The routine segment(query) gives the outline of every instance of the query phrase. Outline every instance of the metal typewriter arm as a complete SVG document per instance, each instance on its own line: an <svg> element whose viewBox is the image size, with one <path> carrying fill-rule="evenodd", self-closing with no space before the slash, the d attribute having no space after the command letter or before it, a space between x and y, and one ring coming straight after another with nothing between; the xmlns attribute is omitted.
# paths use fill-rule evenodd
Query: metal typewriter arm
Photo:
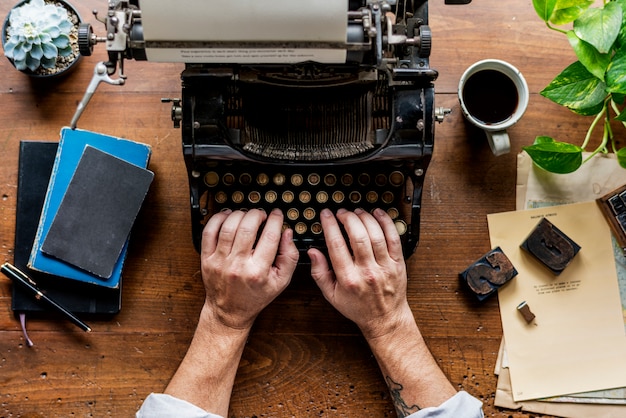
<svg viewBox="0 0 626 418"><path fill-rule="evenodd" d="M78 121L88 103L95 92L99 84L102 82L113 85L123 85L125 82L125 77L121 76L116 79L112 79L107 72L107 67L103 61L96 64L94 69L94 73L83 97L78 105L70 125L71 129L75 129Z"/></svg>

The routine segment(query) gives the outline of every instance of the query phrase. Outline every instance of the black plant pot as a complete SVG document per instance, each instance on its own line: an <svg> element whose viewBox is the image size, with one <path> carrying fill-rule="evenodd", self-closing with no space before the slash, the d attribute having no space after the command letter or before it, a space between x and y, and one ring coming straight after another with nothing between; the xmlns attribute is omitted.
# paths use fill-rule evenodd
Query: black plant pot
<svg viewBox="0 0 626 418"><path fill-rule="evenodd" d="M70 36L73 53L68 57L59 57L57 67L50 69L39 68L34 72L29 69L19 71L29 76L38 79L56 79L71 73L78 65L82 58L78 50L78 28L82 21L82 19L78 12L71 4L64 0L58 0L50 1L46 0L46 2L54 3L63 7L67 10L74 24L74 28ZM9 14L5 17L2 29L2 43L3 49L7 38L7 30L9 26ZM31 0L22 0L14 5L12 9L19 7ZM14 66L12 58L7 58Z"/></svg>

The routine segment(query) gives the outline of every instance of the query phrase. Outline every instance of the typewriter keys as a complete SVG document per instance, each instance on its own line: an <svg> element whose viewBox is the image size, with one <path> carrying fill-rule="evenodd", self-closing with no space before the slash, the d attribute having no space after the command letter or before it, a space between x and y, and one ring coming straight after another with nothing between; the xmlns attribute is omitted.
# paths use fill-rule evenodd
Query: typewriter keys
<svg viewBox="0 0 626 418"><path fill-rule="evenodd" d="M384 209L393 221L399 234L403 237L410 235L412 200L413 183L409 180L413 178L414 168L396 164L382 163L371 164L359 169L349 166L343 173L340 166L318 168L277 166L249 163L236 166L227 162L214 163L198 176L204 188L201 209L205 222L213 214L222 210L260 208L268 212L277 207L282 209L285 217L284 228L292 228L294 232L294 241L299 249L304 251L311 246L325 247L322 225L319 218L322 208L328 208L335 212L342 207L353 210L358 207L370 212L376 208Z"/></svg>

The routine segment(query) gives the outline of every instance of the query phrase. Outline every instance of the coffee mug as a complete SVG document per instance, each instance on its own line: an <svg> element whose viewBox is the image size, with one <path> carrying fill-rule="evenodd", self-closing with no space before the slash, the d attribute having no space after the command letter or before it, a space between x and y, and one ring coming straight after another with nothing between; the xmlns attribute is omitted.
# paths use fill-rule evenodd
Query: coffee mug
<svg viewBox="0 0 626 418"><path fill-rule="evenodd" d="M492 152L497 156L510 152L510 140L506 130L519 121L527 108L529 97L529 90L526 82L520 71L512 65L504 61L493 59L486 59L472 64L463 74L459 82L458 95L462 111L467 120L485 132Z"/></svg>

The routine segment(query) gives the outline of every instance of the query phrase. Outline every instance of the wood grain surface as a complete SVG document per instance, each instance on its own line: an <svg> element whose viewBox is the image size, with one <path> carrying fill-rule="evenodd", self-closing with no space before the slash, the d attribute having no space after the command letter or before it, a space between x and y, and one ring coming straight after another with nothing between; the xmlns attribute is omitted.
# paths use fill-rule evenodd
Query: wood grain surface
<svg viewBox="0 0 626 418"><path fill-rule="evenodd" d="M458 274L490 249L486 214L515 210L516 155L538 135L546 134L579 142L589 121L562 109L537 94L574 57L565 38L549 31L536 16L530 0L475 0L467 6L445 6L441 0L430 1L430 25L434 34L431 66L438 70L436 105L450 108L453 112L437 127L434 156L427 173L424 188L420 245L408 262L409 274L408 295L416 320L434 356L455 387L466 391L483 401L486 417L525 417L538 415L500 409L493 405L497 378L493 369L502 335L497 296L479 304L460 283ZM124 270L123 311L112 318L85 318L95 330L89 335L52 315L32 318L27 325L36 346L28 348L10 306L11 283L0 279L0 417L132 417L149 393L162 391L184 355L193 332L204 295L199 272L199 257L191 243L188 185L182 156L180 131L170 122L170 105L160 103L161 97L180 97L180 65L127 61L128 82L122 87L101 85L79 122L79 127L150 144L154 148L150 167L156 177L136 224ZM325 300L306 272L299 272L288 289L260 315L251 333L238 371L229 416L236 417L390 417L396 416L384 382L369 348L355 326L335 311ZM90 79L96 62L107 57L101 44L72 75L52 85L38 84L14 70L6 59L0 58L0 262L13 262L18 152L19 140L58 140L60 128L68 125ZM505 59L522 70L531 90L529 107L523 119L511 129L512 153L494 158L482 133L466 125L461 115L455 90L464 68L483 58ZM73 1L86 21L92 22L98 34L104 30L91 14L92 9L106 10L106 0ZM5 16L13 2L1 0L0 16Z"/></svg>

